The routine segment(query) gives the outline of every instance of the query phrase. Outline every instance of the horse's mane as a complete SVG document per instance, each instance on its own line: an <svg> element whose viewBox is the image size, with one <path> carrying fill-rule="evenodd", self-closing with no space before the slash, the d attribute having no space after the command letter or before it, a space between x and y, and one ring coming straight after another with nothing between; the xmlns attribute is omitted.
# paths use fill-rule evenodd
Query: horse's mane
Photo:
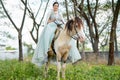
<svg viewBox="0 0 120 80"><path fill-rule="evenodd" d="M74 21L73 19L69 20L66 24L65 29L67 29L67 31L73 31L71 30L75 27L78 27L80 29L82 26L83 28L83 23L81 19L79 17L75 17ZM75 24L73 27L73 23L77 24L75 23L79 24L76 26Z"/></svg>
<svg viewBox="0 0 120 80"><path fill-rule="evenodd" d="M79 28L83 27L83 23L81 19L79 17L75 17L76 24L77 22L78 24L78 28Z"/></svg>

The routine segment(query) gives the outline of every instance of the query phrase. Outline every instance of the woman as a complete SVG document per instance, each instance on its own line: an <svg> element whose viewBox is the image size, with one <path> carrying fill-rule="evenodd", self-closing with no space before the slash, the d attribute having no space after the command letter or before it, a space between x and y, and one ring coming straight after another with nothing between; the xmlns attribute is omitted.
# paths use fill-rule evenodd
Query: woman
<svg viewBox="0 0 120 80"><path fill-rule="evenodd" d="M47 53L49 49L51 43L54 36L54 33L57 27L56 23L61 24L63 24L60 26L64 27L64 22L63 18L58 9L59 8L59 4L58 2L54 2L53 5L53 10L50 11L47 16L48 16L46 22L47 20L47 25L45 27L42 32L39 40L38 41L37 46L35 50L35 52L32 59L32 63L37 64L35 65L41 66L45 63L47 62L47 55L48 57ZM73 63L79 60L80 58L81 60L81 57L77 48L76 49L75 40L72 39L70 43L71 47L71 49L69 53L69 60Z"/></svg>

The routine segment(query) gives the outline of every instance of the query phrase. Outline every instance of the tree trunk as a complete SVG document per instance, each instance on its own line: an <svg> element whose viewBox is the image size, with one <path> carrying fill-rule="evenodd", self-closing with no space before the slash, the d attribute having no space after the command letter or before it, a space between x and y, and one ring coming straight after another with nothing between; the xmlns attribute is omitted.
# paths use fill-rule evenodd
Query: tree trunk
<svg viewBox="0 0 120 80"><path fill-rule="evenodd" d="M82 48L81 52L82 60L86 61L84 60L86 60L86 56L84 51L85 49L85 43L82 43Z"/></svg>
<svg viewBox="0 0 120 80"><path fill-rule="evenodd" d="M95 55L96 60L98 60L99 54L98 44L99 42L97 38L95 38L94 41L93 45L92 43L93 47L93 51L95 52L93 52Z"/></svg>
<svg viewBox="0 0 120 80"><path fill-rule="evenodd" d="M118 56L119 56L118 51L117 39L117 36L115 31L115 55Z"/></svg>
<svg viewBox="0 0 120 80"><path fill-rule="evenodd" d="M82 7L85 7L83 3L84 1L85 0L81 0L81 2L78 7L79 10L77 10L80 14L81 15L83 16L86 21L87 24L89 28L89 33L90 35L89 40L91 41L93 52L98 54L99 50L98 52L99 49L98 48L99 39L98 30L98 26L96 25L99 25L95 22L97 21L95 20L98 8L98 0L96 0L96 4L93 11L93 9L92 9L90 4L90 0L87 0L87 6L88 10L87 8L88 12L87 13L83 10L84 8Z"/></svg>
<svg viewBox="0 0 120 80"><path fill-rule="evenodd" d="M98 53L99 52L98 45L99 42L98 39L95 38L94 40L93 47L94 45L93 51L94 49L94 53Z"/></svg>
<svg viewBox="0 0 120 80"><path fill-rule="evenodd" d="M23 53L22 50L23 52L22 47L22 35L20 31L18 34L19 47L19 61L23 61Z"/></svg>
<svg viewBox="0 0 120 80"><path fill-rule="evenodd" d="M68 8L68 5L67 0L65 0L65 4L67 17L67 20L69 20Z"/></svg>
<svg viewBox="0 0 120 80"><path fill-rule="evenodd" d="M120 8L120 0L118 0L116 6L115 10L113 15L114 15L113 19L112 24L110 35L109 48L109 52L108 61L108 65L113 65L114 61L114 47L115 35L117 22L119 12Z"/></svg>
<svg viewBox="0 0 120 80"><path fill-rule="evenodd" d="M25 20L26 13L27 5L27 0L25 0L25 7L22 21L20 29L18 28L8 13L8 12L5 7L2 1L3 0L0 0L2 7L6 14L8 18L11 22L16 30L17 30L18 34L18 38L19 46L19 61L23 61L23 57L22 46L22 31ZM24 0L20 0L22 1Z"/></svg>

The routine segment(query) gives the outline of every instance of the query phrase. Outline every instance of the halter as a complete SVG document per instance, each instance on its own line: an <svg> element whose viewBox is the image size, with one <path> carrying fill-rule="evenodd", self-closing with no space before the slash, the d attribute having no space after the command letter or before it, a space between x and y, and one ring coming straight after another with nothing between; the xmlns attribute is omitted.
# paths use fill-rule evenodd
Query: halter
<svg viewBox="0 0 120 80"><path fill-rule="evenodd" d="M74 28L76 32L76 34L72 36L71 37L76 40L80 38L79 33L76 28L78 26L74 26Z"/></svg>

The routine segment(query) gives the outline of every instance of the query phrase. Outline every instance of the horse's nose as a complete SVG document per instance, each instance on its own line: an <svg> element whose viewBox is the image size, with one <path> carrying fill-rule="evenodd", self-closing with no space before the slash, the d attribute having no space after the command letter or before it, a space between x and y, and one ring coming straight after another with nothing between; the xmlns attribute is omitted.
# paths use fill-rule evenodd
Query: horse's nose
<svg viewBox="0 0 120 80"><path fill-rule="evenodd" d="M82 44L85 40L85 39L82 35L79 39L79 40Z"/></svg>

